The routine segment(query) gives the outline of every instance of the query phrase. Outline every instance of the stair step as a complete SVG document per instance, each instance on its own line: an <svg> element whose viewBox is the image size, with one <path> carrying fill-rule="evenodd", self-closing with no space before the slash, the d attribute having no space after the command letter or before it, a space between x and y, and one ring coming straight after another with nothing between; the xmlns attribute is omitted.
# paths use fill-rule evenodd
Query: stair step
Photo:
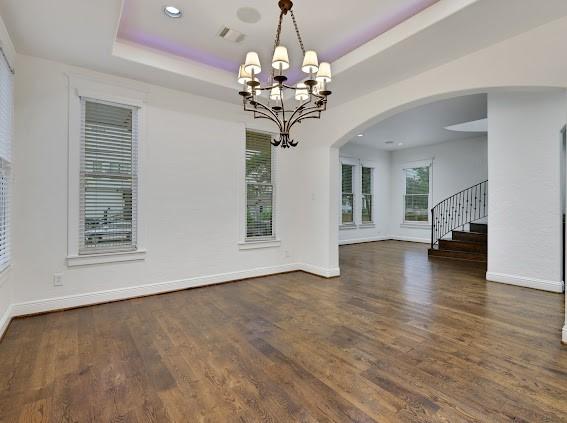
<svg viewBox="0 0 567 423"><path fill-rule="evenodd" d="M485 244L487 243L487 234L485 233L472 232L456 231L452 231L452 239L458 241L462 241L475 242Z"/></svg>
<svg viewBox="0 0 567 423"><path fill-rule="evenodd" d="M486 243L474 242L459 240L447 240L443 239L439 241L439 250L461 251L468 252L474 252L486 254L487 250L487 246Z"/></svg>
<svg viewBox="0 0 567 423"><path fill-rule="evenodd" d="M472 262L485 263L487 262L487 255L482 253L474 252L457 251L434 249L429 249L427 254L431 257L434 257Z"/></svg>
<svg viewBox="0 0 567 423"><path fill-rule="evenodd" d="M488 233L488 224L472 223L470 225L470 232L474 232L486 234Z"/></svg>

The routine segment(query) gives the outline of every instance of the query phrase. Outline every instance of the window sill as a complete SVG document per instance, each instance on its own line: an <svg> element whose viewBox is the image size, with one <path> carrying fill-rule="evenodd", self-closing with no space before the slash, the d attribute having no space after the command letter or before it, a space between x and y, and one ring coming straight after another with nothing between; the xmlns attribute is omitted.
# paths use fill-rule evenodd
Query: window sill
<svg viewBox="0 0 567 423"><path fill-rule="evenodd" d="M358 228L363 229L371 228L375 228L377 226L372 222L368 222L366 223L362 223L358 225Z"/></svg>
<svg viewBox="0 0 567 423"><path fill-rule="evenodd" d="M350 230L357 229L357 225L353 223L351 224L343 224L339 226L339 229L342 230Z"/></svg>
<svg viewBox="0 0 567 423"><path fill-rule="evenodd" d="M108 263L112 263L144 260L146 255L146 250L136 250L134 251L119 252L111 253L95 254L71 256L67 256L67 267L73 267L90 265Z"/></svg>
<svg viewBox="0 0 567 423"><path fill-rule="evenodd" d="M269 248L275 248L280 247L282 241L276 239L276 240L249 241L238 242L239 250L249 250Z"/></svg>
<svg viewBox="0 0 567 423"><path fill-rule="evenodd" d="M400 227L404 228L415 229L431 229L431 224L427 223L429 222L417 223L418 222L414 223L406 222L400 225Z"/></svg>

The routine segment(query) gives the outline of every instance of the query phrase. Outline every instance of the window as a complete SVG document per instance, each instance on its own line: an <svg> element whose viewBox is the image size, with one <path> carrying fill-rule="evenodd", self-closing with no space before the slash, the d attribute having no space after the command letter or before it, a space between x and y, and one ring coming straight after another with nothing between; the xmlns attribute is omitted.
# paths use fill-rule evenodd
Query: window
<svg viewBox="0 0 567 423"><path fill-rule="evenodd" d="M362 224L373 223L373 198L372 194L373 182L372 184L373 169L368 167L362 167L362 172L361 195L362 205L361 209L362 213Z"/></svg>
<svg viewBox="0 0 567 423"><path fill-rule="evenodd" d="M13 73L4 55L0 53L0 87L0 271L6 269L10 263L10 204L11 172L11 149L13 134L13 113L14 109L13 102L13 98L14 82Z"/></svg>
<svg viewBox="0 0 567 423"><path fill-rule="evenodd" d="M274 163L271 142L272 138L270 134L246 131L246 150L245 154L246 166L245 174L246 186L246 240L270 240L275 238L274 223Z"/></svg>
<svg viewBox="0 0 567 423"><path fill-rule="evenodd" d="M137 250L137 154L138 132L138 108L82 97L81 102L82 123L81 130L81 139L79 237L79 254L87 254Z"/></svg>
<svg viewBox="0 0 567 423"><path fill-rule="evenodd" d="M354 165L342 164L342 224L354 224L354 192L353 183L354 179L353 177Z"/></svg>
<svg viewBox="0 0 567 423"><path fill-rule="evenodd" d="M404 208L404 222L412 222L427 223L429 220L429 207L430 185L430 165L425 166L404 169L405 183Z"/></svg>

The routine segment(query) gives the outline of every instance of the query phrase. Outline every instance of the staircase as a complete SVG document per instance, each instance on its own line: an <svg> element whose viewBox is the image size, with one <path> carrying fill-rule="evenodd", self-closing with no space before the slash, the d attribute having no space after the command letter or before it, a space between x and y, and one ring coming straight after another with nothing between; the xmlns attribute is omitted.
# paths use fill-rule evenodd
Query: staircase
<svg viewBox="0 0 567 423"><path fill-rule="evenodd" d="M487 224L471 223L469 226L469 231L457 230L451 231L451 239L440 239L436 245L429 249L429 256L441 258L467 261L483 263L487 263Z"/></svg>
<svg viewBox="0 0 567 423"><path fill-rule="evenodd" d="M431 247L428 253L430 257L485 263L487 262L487 237L488 227L486 223L479 223L487 220L487 204L488 180L480 183L459 192L437 204L431 211L432 225Z"/></svg>

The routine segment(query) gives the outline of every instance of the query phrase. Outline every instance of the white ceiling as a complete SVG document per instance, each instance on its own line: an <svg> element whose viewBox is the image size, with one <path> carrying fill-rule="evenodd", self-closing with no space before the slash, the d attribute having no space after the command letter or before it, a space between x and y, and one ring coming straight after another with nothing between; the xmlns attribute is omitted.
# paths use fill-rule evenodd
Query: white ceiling
<svg viewBox="0 0 567 423"><path fill-rule="evenodd" d="M185 17L177 21L163 17L161 9L164 3L153 0L128 0L122 15L122 0L0 0L0 12L19 52L143 81L226 101L239 102L234 74L226 70L242 60L247 50L252 46L266 53L272 44L275 27L275 0L174 0L185 12ZM320 51L323 58L333 52L351 51L333 62L334 74L330 107L454 59L550 21L567 15L567 0L438 0L358 0L353 4L330 0L297 0L295 7L300 26L303 30L306 46ZM221 25L234 26L248 36L241 44L227 44L216 35ZM243 24L235 17L236 9L244 6L257 8L263 16L258 24ZM359 41L388 27L384 22L403 22L358 48L354 48ZM406 21L409 9L422 7L435 3ZM150 43L153 37L162 37L172 44ZM221 60L215 67L210 66L211 56ZM286 43L296 52L294 41L286 38ZM294 36L287 24L285 37ZM297 63L300 59L294 52L293 60ZM186 58L193 53L193 60Z"/></svg>
<svg viewBox="0 0 567 423"><path fill-rule="evenodd" d="M487 94L478 94L449 99L424 105L402 112L383 121L365 131L363 137L355 137L351 142L384 150L395 150L435 144L450 141L482 136L482 133L458 132L448 130L444 127L467 122L479 120L487 117ZM385 144L386 141L393 141L393 144Z"/></svg>

